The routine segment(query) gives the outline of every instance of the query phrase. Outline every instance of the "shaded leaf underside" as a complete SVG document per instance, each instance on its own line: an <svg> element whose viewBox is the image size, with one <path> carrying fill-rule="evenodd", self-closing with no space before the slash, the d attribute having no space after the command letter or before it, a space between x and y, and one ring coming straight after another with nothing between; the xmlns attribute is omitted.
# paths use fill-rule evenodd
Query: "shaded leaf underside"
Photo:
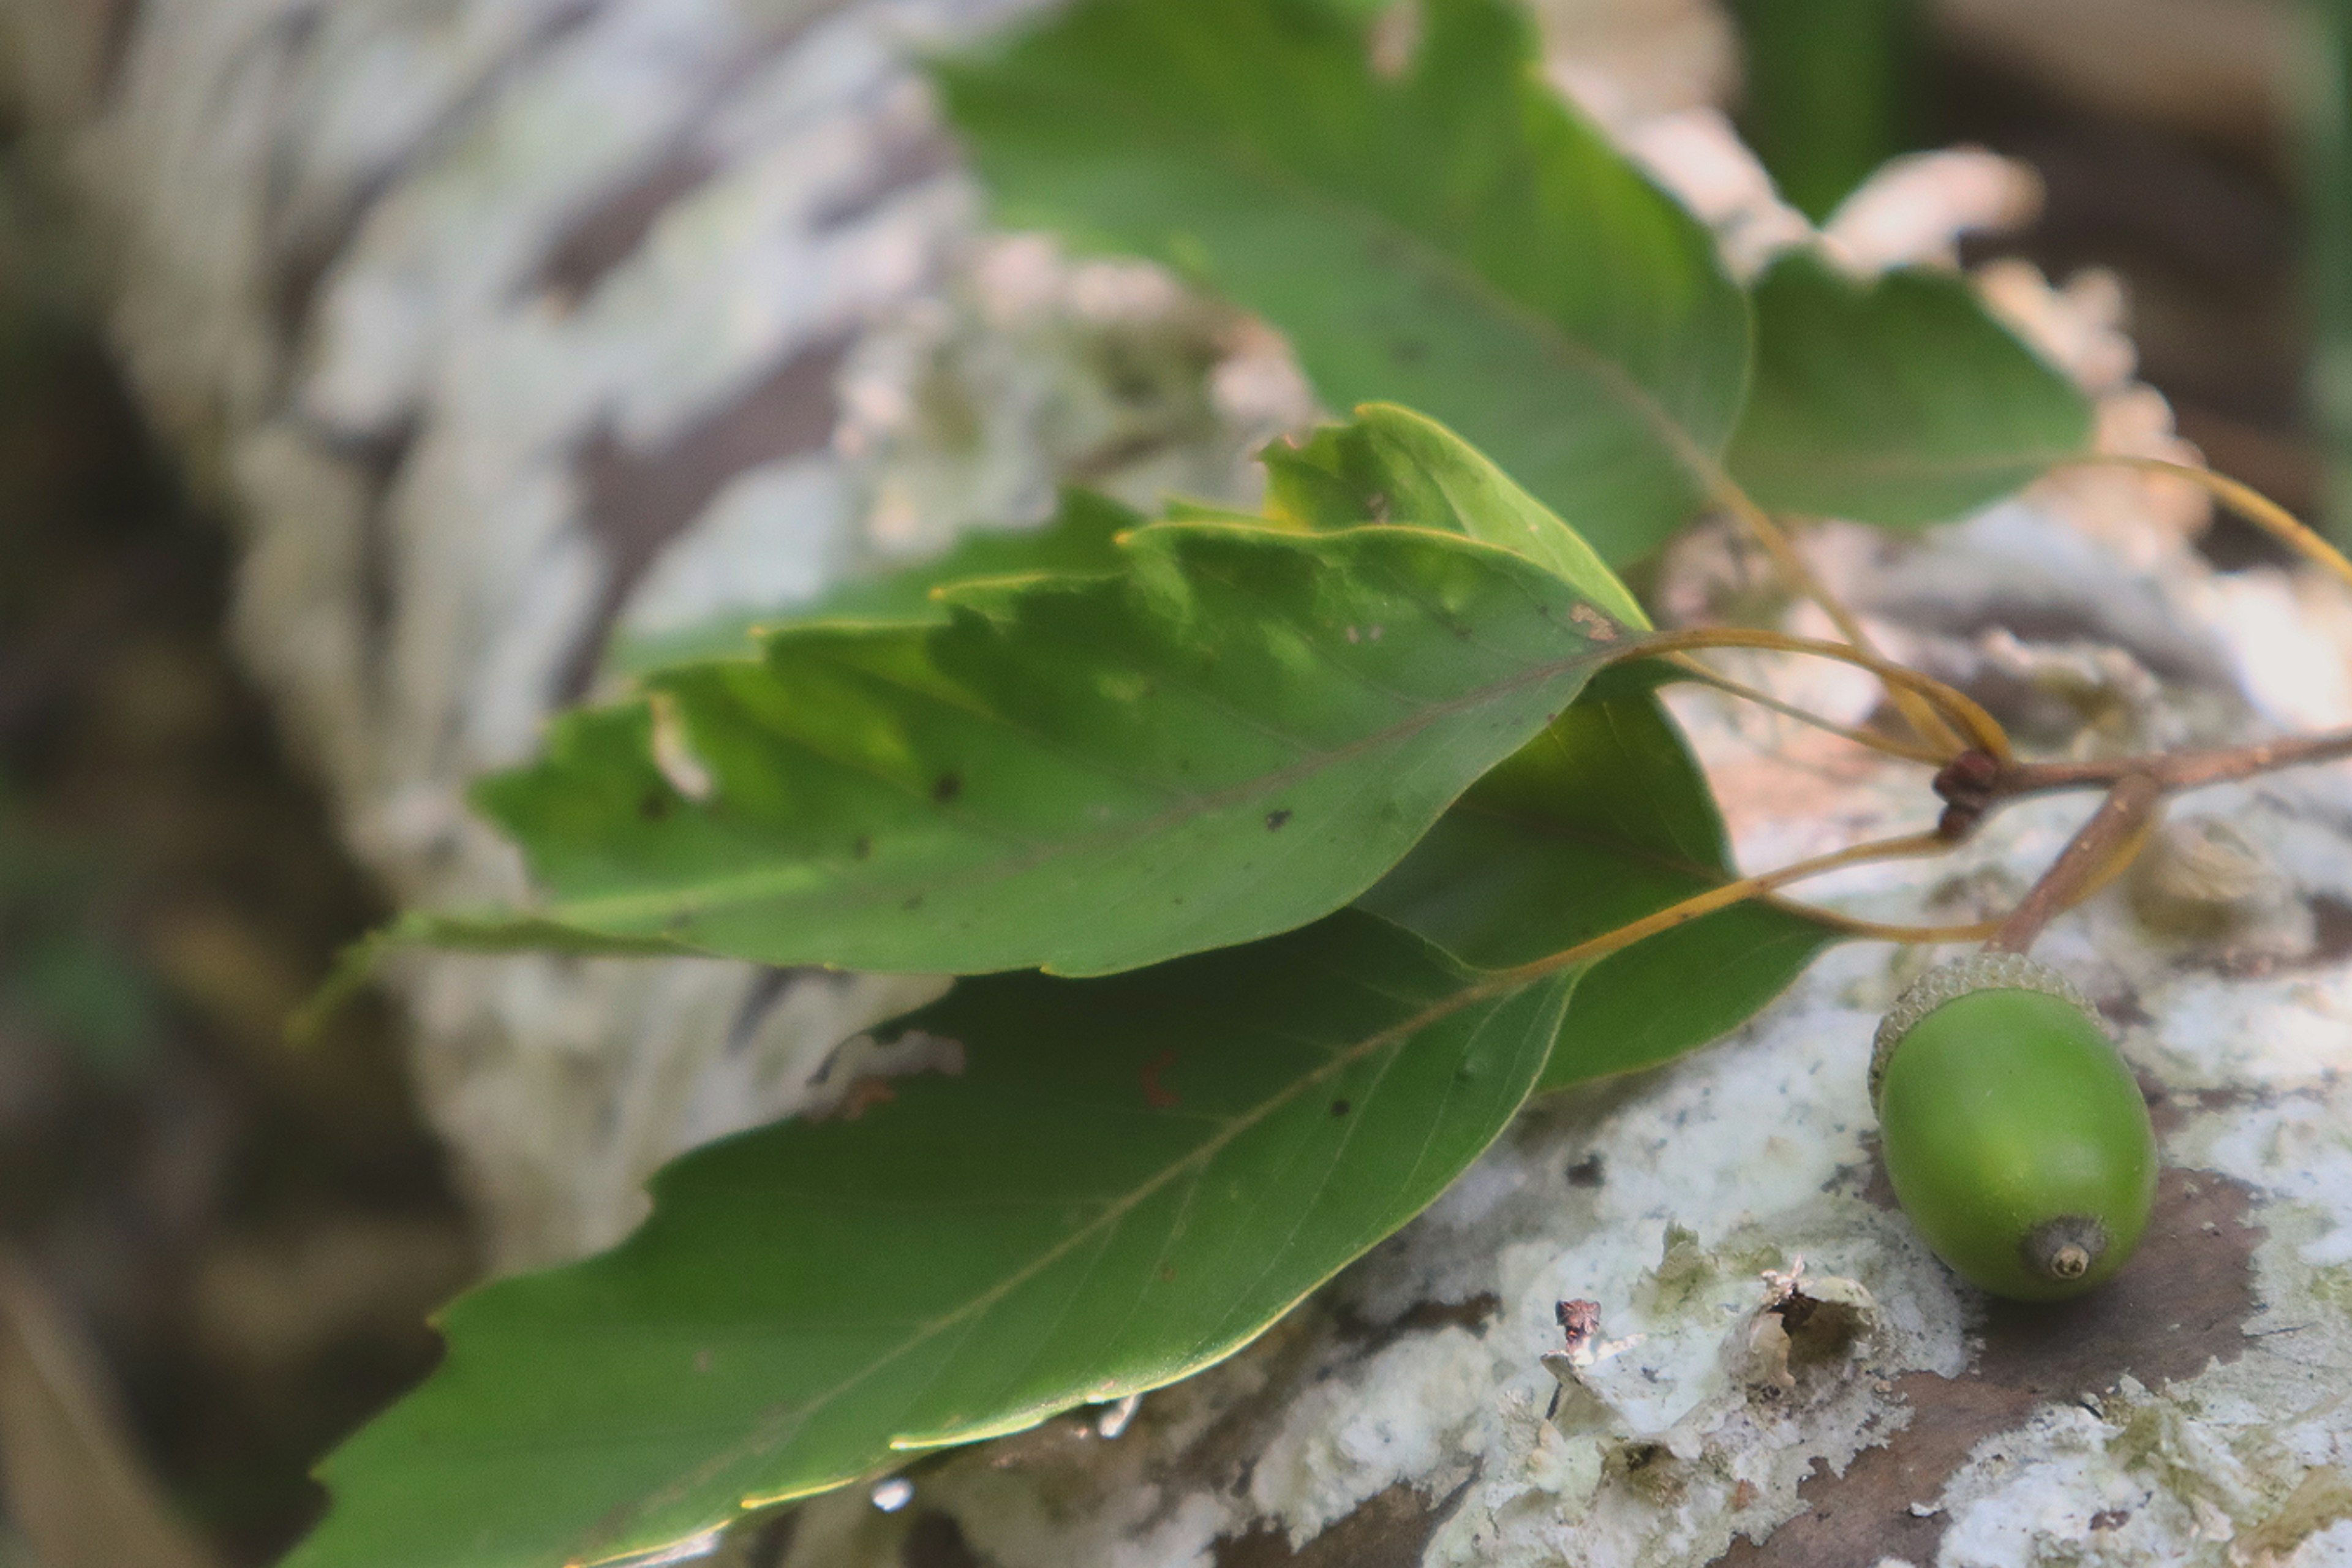
<svg viewBox="0 0 2352 1568"><path fill-rule="evenodd" d="M693 1152L656 1178L655 1215L619 1249L583 1264L484 1287L446 1313L447 1358L425 1386L335 1454L323 1469L338 1505L288 1568L534 1568L662 1546L734 1518L741 1506L820 1490L891 1463L891 1455L1017 1429L1068 1405L1161 1385L1231 1353L1324 1279L1425 1205L1497 1134L1528 1091L1549 1049L1571 976L1496 995L1428 944L1369 916L1348 910L1286 937L1108 979L1067 982L1027 973L971 981L900 1026L934 1038L960 1071L898 1079L859 1098L856 1120L778 1124Z"/></svg>
<svg viewBox="0 0 2352 1568"><path fill-rule="evenodd" d="M1793 250L1779 258L1755 287L1757 352L1754 386L1727 461L1733 476L1759 503L1773 510L1844 518L1892 527L1914 527L1958 517L1994 500L2088 447L2094 421L2088 398L2071 380L2039 358L1990 314L1966 278L1928 268L1899 268L1866 282L1848 279L1815 252Z"/></svg>
<svg viewBox="0 0 2352 1568"><path fill-rule="evenodd" d="M1467 963L1501 969L1565 951L1737 877L1706 780L1647 683L1659 670L1613 669L1539 737L1481 780L1360 904L1420 933ZM1746 903L1712 913L1604 957L1583 973L1540 1086L1549 1089L1654 1064L1721 1037L1783 990L1837 933L1815 921L1770 903Z"/></svg>
<svg viewBox="0 0 2352 1568"><path fill-rule="evenodd" d="M1362 27L1316 0L1086 0L1007 47L939 69L948 106L1006 221L1161 259L1281 327L1327 404L1396 399L1461 429L1616 563L1647 554L1696 510L1741 403L1748 354L1746 302L1718 265L1711 237L1543 82L1526 18L1504 0L1428 0L1416 57L1395 80L1372 69Z"/></svg>

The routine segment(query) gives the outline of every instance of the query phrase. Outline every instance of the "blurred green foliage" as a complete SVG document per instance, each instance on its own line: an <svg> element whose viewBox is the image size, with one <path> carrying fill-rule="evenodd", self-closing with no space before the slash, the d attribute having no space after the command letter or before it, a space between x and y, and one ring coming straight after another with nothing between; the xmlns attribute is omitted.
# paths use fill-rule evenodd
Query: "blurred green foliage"
<svg viewBox="0 0 2352 1568"><path fill-rule="evenodd" d="M1885 159L1915 144L1915 109L1918 87L1916 0L1731 0L1743 47L1744 89L1738 125L1789 202L1820 223Z"/></svg>
<svg viewBox="0 0 2352 1568"><path fill-rule="evenodd" d="M281 1041L284 1014L322 974L334 947L374 918L380 905L340 849L320 800L288 767L261 700L240 679L225 642L229 542L194 506L143 427L101 343L88 288L102 271L0 124L0 1258L35 1277L94 1347L155 1488L235 1565L272 1558L316 1505L306 1468L329 1440L424 1370L435 1350L421 1317L467 1272L468 1241L434 1145L419 1128L384 1009L354 1008L321 1051L297 1057ZM329 1269L379 1269L382 1289L338 1295L320 1283ZM29 1545L0 1522L0 1568L31 1560Z"/></svg>
<svg viewBox="0 0 2352 1568"><path fill-rule="evenodd" d="M0 1017L18 1014L24 1026L45 1032L72 1050L87 1066L118 1080L134 1072L152 1056L158 1022L154 990L121 930L106 917L107 894L119 894L121 877L96 845L68 837L38 833L18 803L0 796Z"/></svg>

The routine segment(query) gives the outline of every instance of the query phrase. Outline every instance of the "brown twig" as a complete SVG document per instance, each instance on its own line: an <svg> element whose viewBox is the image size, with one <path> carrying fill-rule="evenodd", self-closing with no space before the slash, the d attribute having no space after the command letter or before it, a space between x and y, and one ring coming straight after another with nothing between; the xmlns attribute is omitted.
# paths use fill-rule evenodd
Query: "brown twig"
<svg viewBox="0 0 2352 1568"><path fill-rule="evenodd" d="M2129 866L2152 830L2161 801L2172 792L2247 778L2285 767L2352 758L2352 731L2277 740L2240 747L2079 763L2031 763L2015 760L1999 722L1963 692L1885 659L1872 649L1851 614L1818 584L1779 524L1727 479L1715 488L1717 500L1747 525L1795 587L1822 605L1846 640L1843 645L1769 632L1696 628L1643 638L1628 654L1664 655L1712 684L1880 751L1943 764L1934 783L1948 805L1936 833L1873 843L1720 887L1522 969L1530 977L1598 957L1745 899L1767 899L1782 884L1862 861L1941 852L1968 836L1987 813L2011 799L2063 789L2104 787L2107 797L2019 905L2000 921L1937 927L1887 926L1821 910L1805 910L1851 932L1912 941L1967 940L1990 931L1987 951L2024 953L2053 917L2086 899ZM1875 674L1928 746L1919 747L1839 726L1706 671L1684 653L1710 646L1806 653L1854 664ZM2352 562L2276 502L2227 476L2154 458L2101 454L2081 461L2163 473L2194 483L2352 585Z"/></svg>
<svg viewBox="0 0 2352 1568"><path fill-rule="evenodd" d="M1986 944L1986 952L2026 953L2051 919L2097 891L2131 863L2153 826L2166 787L2147 773L2134 773L2116 781L2099 807L2019 905L2004 919Z"/></svg>
<svg viewBox="0 0 2352 1568"><path fill-rule="evenodd" d="M2065 789L2113 785L2128 777L2142 774L2151 777L2169 792L2240 780L2283 768L2352 757L2352 731L2336 731L2319 735L2287 737L2242 747L2146 755L2102 761L2069 763L2009 763L1999 769L1990 784L1990 796L2003 798Z"/></svg>

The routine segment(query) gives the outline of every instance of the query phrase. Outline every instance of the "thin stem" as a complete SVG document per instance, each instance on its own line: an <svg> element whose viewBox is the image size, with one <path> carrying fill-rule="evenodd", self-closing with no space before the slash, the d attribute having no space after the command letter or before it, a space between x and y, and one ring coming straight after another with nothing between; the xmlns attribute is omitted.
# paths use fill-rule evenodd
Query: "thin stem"
<svg viewBox="0 0 2352 1568"><path fill-rule="evenodd" d="M1973 746L2006 765L2014 755L2004 730L1978 702L1951 686L1847 645L1759 629L1693 627L1648 635L1622 647L1614 657L1621 659L1709 647L1738 647L1811 655L1847 663L1871 671L1893 690L1909 690L1934 709L1959 732L1952 746L1930 760L1945 761Z"/></svg>
<svg viewBox="0 0 2352 1568"><path fill-rule="evenodd" d="M1526 964L1497 972L1494 979L1514 984L1523 984L1566 968L1595 961L1642 940L1787 884L1857 864L1947 852L1951 845L1932 833L1868 842L1762 874L1728 882L1570 948Z"/></svg>
<svg viewBox="0 0 2352 1568"><path fill-rule="evenodd" d="M1916 944L1944 943L1983 941L1993 935L2002 922L1997 919L1935 925L1874 921L1801 900L1767 896L1759 900L1858 938Z"/></svg>
<svg viewBox="0 0 2352 1568"><path fill-rule="evenodd" d="M2052 918L2083 901L2120 874L2138 853L2154 825L2165 788L2149 773L2135 773L2117 781L2091 818L2079 829L2057 859L1987 942L1986 952L2026 953Z"/></svg>
<svg viewBox="0 0 2352 1568"><path fill-rule="evenodd" d="M2243 779L2280 769L2352 757L2352 731L2338 731L2313 736L2284 738L2242 747L2073 763L2009 763L1997 773L1990 792L1998 798L2092 786L2109 787L2134 774L2153 777L2166 791L2177 791Z"/></svg>
<svg viewBox="0 0 2352 1568"><path fill-rule="evenodd" d="M1787 531L1726 474L1711 468L1708 478L1711 499L1737 518L1773 560L1777 570L1792 588L1820 605L1845 642L1864 656L1885 662L1854 616L1814 574ZM1935 707L1905 689L1889 686L1889 697L1920 737L1930 747L1957 748L1960 741Z"/></svg>
<svg viewBox="0 0 2352 1568"><path fill-rule="evenodd" d="M1946 762L1945 753L1875 731L1843 725L1715 671L1690 654L1679 653L1666 656L1668 661L1689 675L1694 680L1769 710L1790 719L1884 754L1935 766Z"/></svg>
<svg viewBox="0 0 2352 1568"><path fill-rule="evenodd" d="M2122 468L2168 475L2199 486L2241 517L2261 528L2348 584L2352 586L2352 561L2283 506L2249 485L2203 467L2178 463L2160 458L2123 454L2095 454L2067 460L2065 467L2100 466Z"/></svg>

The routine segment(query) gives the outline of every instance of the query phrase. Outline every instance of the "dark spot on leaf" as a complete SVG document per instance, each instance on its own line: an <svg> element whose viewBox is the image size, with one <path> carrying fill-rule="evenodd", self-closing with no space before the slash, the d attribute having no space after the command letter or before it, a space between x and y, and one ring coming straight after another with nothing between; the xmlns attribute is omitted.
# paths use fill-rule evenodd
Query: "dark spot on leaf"
<svg viewBox="0 0 2352 1568"><path fill-rule="evenodd" d="M1391 346L1392 354L1399 363L1410 365L1419 364L1428 357L1429 345L1425 341L1414 338L1402 338L1395 341Z"/></svg>
<svg viewBox="0 0 2352 1568"><path fill-rule="evenodd" d="M638 805L638 815L647 821L658 821L667 817L671 808L669 797L658 790L648 790L641 798Z"/></svg>
<svg viewBox="0 0 2352 1568"><path fill-rule="evenodd" d="M853 858L861 861L869 858L872 853L872 843L870 837L861 835L855 839L852 848Z"/></svg>
<svg viewBox="0 0 2352 1568"><path fill-rule="evenodd" d="M932 790L932 797L936 803L944 805L954 801L961 795L963 786L962 782L959 775L952 773L943 773L937 780Z"/></svg>
<svg viewBox="0 0 2352 1568"><path fill-rule="evenodd" d="M1351 1102L1345 1099L1336 1099L1331 1102L1330 1109L1331 1113L1335 1118L1347 1116L1352 1109Z"/></svg>
<svg viewBox="0 0 2352 1568"><path fill-rule="evenodd" d="M1176 1272L1172 1266L1162 1265L1159 1271L1159 1278L1162 1283L1172 1283L1176 1278Z"/></svg>
<svg viewBox="0 0 2352 1568"><path fill-rule="evenodd" d="M1265 826L1269 831L1278 831L1291 820L1293 814L1288 808L1279 808L1268 813L1265 818Z"/></svg>
<svg viewBox="0 0 2352 1568"><path fill-rule="evenodd" d="M917 893L907 898L902 903L902 909L910 912L920 909L923 903L923 895Z"/></svg>
<svg viewBox="0 0 2352 1568"><path fill-rule="evenodd" d="M1602 1185L1605 1179L1601 1156L1596 1152L1568 1167L1566 1173L1567 1182L1571 1187L1597 1188Z"/></svg>
<svg viewBox="0 0 2352 1568"><path fill-rule="evenodd" d="M1143 1065L1139 1076L1146 1101L1155 1110L1173 1109L1181 1103L1181 1096L1161 1085L1160 1075L1176 1062L1177 1053L1171 1049L1160 1053Z"/></svg>

